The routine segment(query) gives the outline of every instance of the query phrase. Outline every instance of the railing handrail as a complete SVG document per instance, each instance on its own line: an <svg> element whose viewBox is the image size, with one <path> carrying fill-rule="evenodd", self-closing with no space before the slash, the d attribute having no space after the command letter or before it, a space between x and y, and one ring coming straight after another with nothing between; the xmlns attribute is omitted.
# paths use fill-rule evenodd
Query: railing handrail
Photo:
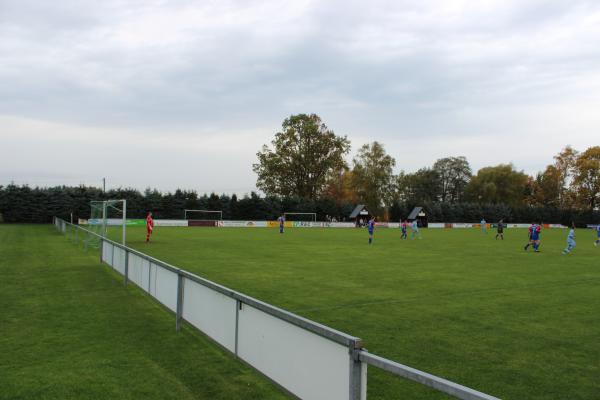
<svg viewBox="0 0 600 400"><path fill-rule="evenodd" d="M390 360L370 353L363 349L359 354L359 360L368 364L382 369L391 373L433 388L437 390L464 400L501 400L497 398L442 378Z"/></svg>

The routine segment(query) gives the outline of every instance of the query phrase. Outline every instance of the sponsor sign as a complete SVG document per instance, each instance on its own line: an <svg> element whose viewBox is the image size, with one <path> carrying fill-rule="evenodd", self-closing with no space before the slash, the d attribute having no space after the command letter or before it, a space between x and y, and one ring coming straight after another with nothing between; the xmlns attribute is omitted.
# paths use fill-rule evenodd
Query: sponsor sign
<svg viewBox="0 0 600 400"><path fill-rule="evenodd" d="M446 224L444 223L428 223L428 228L445 228L446 226Z"/></svg>
<svg viewBox="0 0 600 400"><path fill-rule="evenodd" d="M472 228L473 226L473 224L463 223L454 223L452 224L453 228Z"/></svg>
<svg viewBox="0 0 600 400"><path fill-rule="evenodd" d="M217 225L216 221L208 220L188 220L188 226L193 227L216 227Z"/></svg>
<svg viewBox="0 0 600 400"><path fill-rule="evenodd" d="M188 220L171 220L159 219L155 219L154 221L154 225L157 226L168 226L172 227L183 226L187 227L188 225Z"/></svg>
<svg viewBox="0 0 600 400"><path fill-rule="evenodd" d="M126 219L126 226L145 226L145 219ZM122 225L122 219L110 218L106 220L107 226L118 226ZM102 225L102 219L88 219L86 223L88 225Z"/></svg>

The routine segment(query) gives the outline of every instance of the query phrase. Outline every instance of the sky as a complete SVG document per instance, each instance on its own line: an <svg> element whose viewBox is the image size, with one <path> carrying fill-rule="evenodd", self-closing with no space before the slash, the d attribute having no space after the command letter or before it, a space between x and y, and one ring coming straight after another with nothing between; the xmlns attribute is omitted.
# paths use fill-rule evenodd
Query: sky
<svg viewBox="0 0 600 400"><path fill-rule="evenodd" d="M156 188L166 192L178 188L209 192L242 194L255 190L256 177L251 168L262 145L270 143L285 118L298 113L317 113L331 130L352 140L352 154L363 144L378 140L397 161L396 171L413 172L447 156L466 156L475 172L485 166L512 162L517 169L533 174L543 169L566 144L582 150L600 143L600 1L481 0L359 1L228 1L0 0L0 185L11 183L41 186L86 184L99 187L105 177L108 187Z"/></svg>

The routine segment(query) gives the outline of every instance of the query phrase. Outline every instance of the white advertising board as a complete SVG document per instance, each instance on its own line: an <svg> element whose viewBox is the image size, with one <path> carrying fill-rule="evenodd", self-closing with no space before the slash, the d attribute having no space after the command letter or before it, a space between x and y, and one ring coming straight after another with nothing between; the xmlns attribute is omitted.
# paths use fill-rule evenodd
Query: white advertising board
<svg viewBox="0 0 600 400"><path fill-rule="evenodd" d="M235 352L235 338L236 300L226 296L205 286L203 286L189 279L184 279L183 314L183 318L217 342L232 352Z"/></svg>
<svg viewBox="0 0 600 400"><path fill-rule="evenodd" d="M349 399L350 361L348 348L263 312L245 303L239 313L239 325L238 356L301 399L314 400L345 400Z"/></svg>

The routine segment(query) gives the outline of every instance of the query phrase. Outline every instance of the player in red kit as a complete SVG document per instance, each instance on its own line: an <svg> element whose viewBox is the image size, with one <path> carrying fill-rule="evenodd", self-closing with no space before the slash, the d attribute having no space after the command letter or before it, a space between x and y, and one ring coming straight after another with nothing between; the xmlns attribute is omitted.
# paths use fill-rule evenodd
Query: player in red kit
<svg viewBox="0 0 600 400"><path fill-rule="evenodd" d="M150 237L153 231L154 223L153 219L152 218L152 214L153 213L149 212L146 218L146 225L147 231L146 242L147 244L150 240Z"/></svg>

